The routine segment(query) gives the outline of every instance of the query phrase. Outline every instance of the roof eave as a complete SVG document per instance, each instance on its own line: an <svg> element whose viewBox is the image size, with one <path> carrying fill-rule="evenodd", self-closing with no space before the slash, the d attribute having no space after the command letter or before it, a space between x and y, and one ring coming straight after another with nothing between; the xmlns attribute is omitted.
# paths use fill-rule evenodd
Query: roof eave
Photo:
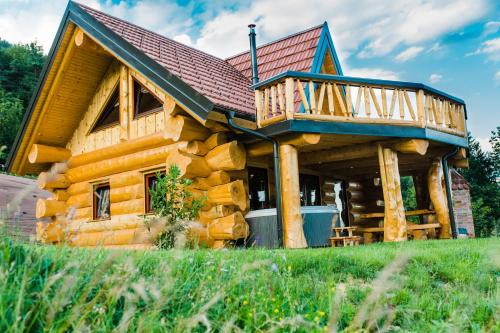
<svg viewBox="0 0 500 333"><path fill-rule="evenodd" d="M64 33L70 22L79 26L98 42L107 48L115 55L147 77L175 99L179 104L188 110L193 112L193 116L201 122L205 122L209 112L214 108L214 103L176 76L122 38L93 17L74 2L69 1L45 63L17 134L7 160L7 171L13 172L12 167L27 126L31 120L34 108L39 98L49 72L52 68L54 59L63 37Z"/></svg>

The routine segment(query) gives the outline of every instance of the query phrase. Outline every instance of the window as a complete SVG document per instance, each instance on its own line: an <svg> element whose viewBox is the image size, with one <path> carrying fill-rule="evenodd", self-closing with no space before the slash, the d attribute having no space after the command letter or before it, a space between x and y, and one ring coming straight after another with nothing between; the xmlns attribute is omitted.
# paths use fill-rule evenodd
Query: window
<svg viewBox="0 0 500 333"><path fill-rule="evenodd" d="M145 212L146 214L151 213L153 212L152 208L151 197L150 189L154 188L156 184L157 180L157 176L158 172L163 178L165 175L165 171L161 170L163 171L160 171L149 173L145 175L145 206Z"/></svg>
<svg viewBox="0 0 500 333"><path fill-rule="evenodd" d="M269 200L268 175L266 169L249 167L248 170L249 194L250 198L250 206L251 210L265 209L271 207Z"/></svg>
<svg viewBox="0 0 500 333"><path fill-rule="evenodd" d="M117 86L110 98L95 124L91 132L112 126L119 124L119 89Z"/></svg>
<svg viewBox="0 0 500 333"><path fill-rule="evenodd" d="M305 175L301 174L299 177L300 190L301 206L317 206L321 205L321 197L319 180L318 176L309 175Z"/></svg>
<svg viewBox="0 0 500 333"><path fill-rule="evenodd" d="M136 81L134 81L134 119L144 114L147 114L158 111L162 108L162 104L151 92Z"/></svg>
<svg viewBox="0 0 500 333"><path fill-rule="evenodd" d="M93 195L93 219L96 220L108 219L110 216L110 188L109 183L99 184L94 186Z"/></svg>

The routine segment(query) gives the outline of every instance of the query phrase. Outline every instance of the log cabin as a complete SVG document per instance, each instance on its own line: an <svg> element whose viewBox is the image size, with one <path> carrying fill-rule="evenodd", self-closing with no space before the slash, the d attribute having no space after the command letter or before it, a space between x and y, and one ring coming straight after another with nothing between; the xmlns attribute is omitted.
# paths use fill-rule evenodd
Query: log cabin
<svg viewBox="0 0 500 333"><path fill-rule="evenodd" d="M213 248L234 244L295 248L327 245L333 227L352 227L364 242L455 237L456 231L449 169L467 167L467 147L466 108L463 100L423 84L344 76L326 23L257 47L254 24L249 26L250 50L224 60L83 5L69 1L40 79L9 157L8 168L12 173L38 175L38 187L52 193L50 198L37 200L36 218L50 220L37 224L37 239L44 243L66 243L73 246L92 246L150 248L153 240L144 224L143 215L151 213L149 189L154 183L157 172L164 172L169 165L178 165L184 177L194 180L190 190L207 198L192 234ZM403 205L401 182L403 176L413 178L418 208L410 210Z"/></svg>

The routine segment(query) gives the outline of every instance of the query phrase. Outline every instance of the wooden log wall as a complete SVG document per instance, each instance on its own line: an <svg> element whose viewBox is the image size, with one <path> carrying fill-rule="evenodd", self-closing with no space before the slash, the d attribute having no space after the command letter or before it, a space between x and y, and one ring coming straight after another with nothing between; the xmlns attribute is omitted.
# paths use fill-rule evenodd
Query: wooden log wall
<svg viewBox="0 0 500 333"><path fill-rule="evenodd" d="M108 71L66 149L41 146L33 146L33 162L54 162L48 171L40 174L38 181L40 187L53 193L52 198L37 201L36 217L50 218L52 223L38 225L38 233L40 241L50 243L64 242L77 246L133 246L148 247L155 236L145 228L143 217L138 217L145 213L145 174L159 170L164 170L174 163L180 168L183 176L194 180L189 189L195 197L206 199L206 204L195 223L191 225L190 235L207 245L220 247L230 241L248 237L248 226L243 217L249 208L248 186L246 182L246 152L242 145L228 137L225 126L214 124L207 128L178 108L174 101L138 73L114 63ZM148 88L164 105L163 110L137 119L133 119L132 78ZM120 115L128 114L126 120L120 119L120 124L101 131L89 132L110 95L118 84L120 88ZM108 183L110 187L110 219L93 222L93 187L101 183Z"/></svg>

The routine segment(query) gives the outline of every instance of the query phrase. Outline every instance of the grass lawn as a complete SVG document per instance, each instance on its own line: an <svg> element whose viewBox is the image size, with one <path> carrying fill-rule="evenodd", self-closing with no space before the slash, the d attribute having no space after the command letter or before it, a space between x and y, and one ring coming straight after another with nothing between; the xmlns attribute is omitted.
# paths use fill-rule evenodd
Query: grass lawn
<svg viewBox="0 0 500 333"><path fill-rule="evenodd" d="M128 331L167 332L244 331L318 332L343 330L356 331L360 329L414 332L461 332L500 331L499 302L499 276L500 239L407 242L403 244L377 244L352 248L334 248L299 250L241 250L219 251L204 250L164 251L118 251L75 249L63 247L20 245L4 238L0 242L0 332L48 331L53 332L81 331L88 332Z"/></svg>

